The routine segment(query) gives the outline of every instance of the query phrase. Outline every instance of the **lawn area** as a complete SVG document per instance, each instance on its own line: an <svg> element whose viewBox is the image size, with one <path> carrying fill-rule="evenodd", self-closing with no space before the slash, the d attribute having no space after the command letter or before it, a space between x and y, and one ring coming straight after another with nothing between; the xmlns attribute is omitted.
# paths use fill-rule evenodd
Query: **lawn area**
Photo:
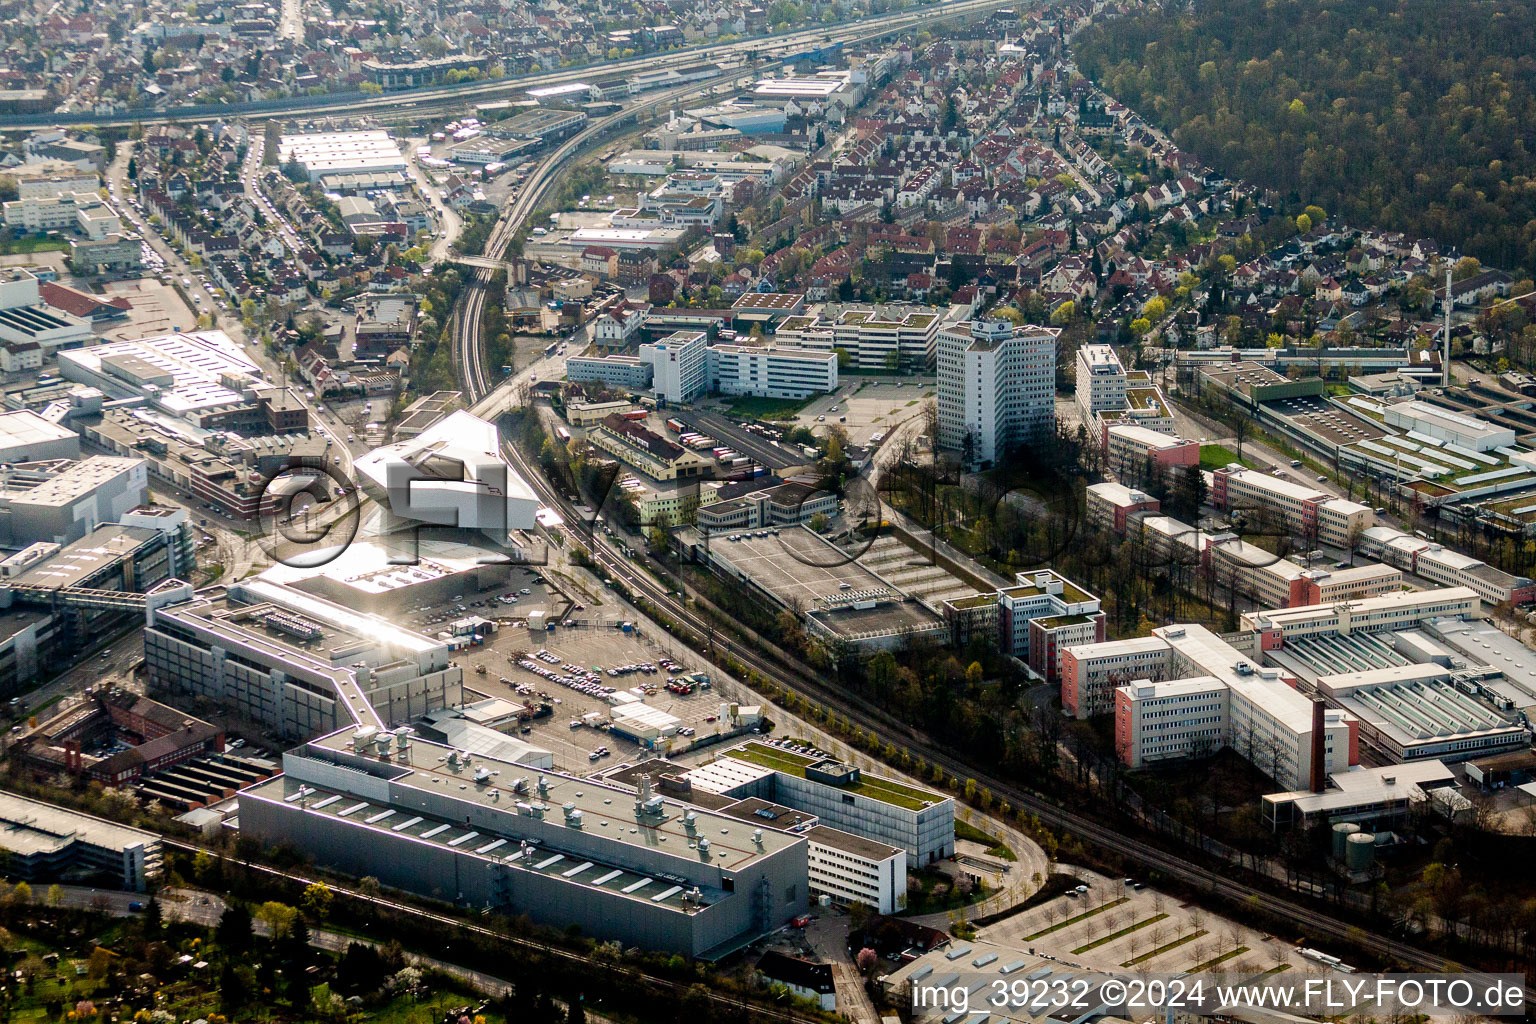
<svg viewBox="0 0 1536 1024"><path fill-rule="evenodd" d="M58 239L43 237L12 238L9 242L0 242L0 255L27 254L55 251L68 252L70 247L68 242Z"/></svg>
<svg viewBox="0 0 1536 1024"><path fill-rule="evenodd" d="M756 396L738 396L725 400L726 409L730 414L746 418L766 421L787 420L794 419L803 408L818 396L811 396L804 399L779 399Z"/></svg>
<svg viewBox="0 0 1536 1024"><path fill-rule="evenodd" d="M1207 930L1200 929L1191 933L1175 939L1147 952L1133 958L1121 964L1120 967L1131 967L1149 960L1170 950L1208 934Z"/></svg>
<svg viewBox="0 0 1536 1024"><path fill-rule="evenodd" d="M1205 443L1201 445L1199 466L1204 470L1213 471L1235 462L1239 462L1245 467L1251 469L1261 468L1247 457L1239 459L1235 451L1219 444Z"/></svg>
<svg viewBox="0 0 1536 1024"><path fill-rule="evenodd" d="M1249 951L1249 946L1239 946L1232 950L1208 960L1190 969L1188 973L1198 973L1210 970L1229 959L1233 958Z"/></svg>
<svg viewBox="0 0 1536 1024"><path fill-rule="evenodd" d="M967 822L957 819L955 823L955 834L957 839L962 839L980 844L986 847L987 854L1012 862L1017 859L1012 850L1004 843L972 825Z"/></svg>

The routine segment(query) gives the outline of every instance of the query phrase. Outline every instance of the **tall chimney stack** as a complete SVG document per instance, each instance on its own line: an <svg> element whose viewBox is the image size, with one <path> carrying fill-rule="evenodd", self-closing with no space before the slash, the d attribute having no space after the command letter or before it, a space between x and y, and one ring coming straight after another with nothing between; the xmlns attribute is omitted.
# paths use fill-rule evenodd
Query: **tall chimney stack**
<svg viewBox="0 0 1536 1024"><path fill-rule="evenodd" d="M1310 790L1315 793L1322 793L1325 788L1326 771L1325 704L1321 699L1314 699L1312 711L1312 721L1310 779Z"/></svg>
<svg viewBox="0 0 1536 1024"><path fill-rule="evenodd" d="M1451 358L1451 342L1452 274L1453 264L1447 257L1445 275L1444 322L1443 355L1442 360L1442 387L1449 387L1451 380L1450 366Z"/></svg>

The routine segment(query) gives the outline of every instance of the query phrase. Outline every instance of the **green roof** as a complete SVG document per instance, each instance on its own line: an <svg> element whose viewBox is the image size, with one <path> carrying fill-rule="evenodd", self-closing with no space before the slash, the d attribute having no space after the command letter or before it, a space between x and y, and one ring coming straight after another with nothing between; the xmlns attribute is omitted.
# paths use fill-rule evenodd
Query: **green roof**
<svg viewBox="0 0 1536 1024"><path fill-rule="evenodd" d="M1044 629L1055 629L1075 625L1084 624L1094 621L1093 616L1085 615L1072 615L1070 616L1060 616L1033 620L1039 623Z"/></svg>
<svg viewBox="0 0 1536 1024"><path fill-rule="evenodd" d="M867 776L861 773L860 781L840 788L848 792L913 810L919 810L930 804L942 802L945 798L938 794L919 790L884 778ZM726 755L790 775L805 778L805 770L825 759L812 758L759 743L749 743L741 747L725 751Z"/></svg>

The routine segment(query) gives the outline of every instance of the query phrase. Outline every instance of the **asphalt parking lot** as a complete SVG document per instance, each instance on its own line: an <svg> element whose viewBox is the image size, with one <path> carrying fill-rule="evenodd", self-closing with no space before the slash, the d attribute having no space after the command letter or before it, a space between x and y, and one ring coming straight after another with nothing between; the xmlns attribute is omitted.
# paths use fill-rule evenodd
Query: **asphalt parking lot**
<svg viewBox="0 0 1536 1024"><path fill-rule="evenodd" d="M559 611L567 607L564 597L541 582L542 575L540 567L505 566L505 581L492 588L478 592L467 591L458 596L458 600L413 611L408 610L391 616L395 621L429 635L450 631L454 621L470 616L477 616L499 622L503 628L509 628L514 620L525 620L530 611ZM466 653L471 656L482 648L469 648ZM492 642L501 634L492 633Z"/></svg>
<svg viewBox="0 0 1536 1024"><path fill-rule="evenodd" d="M844 380L835 394L818 398L803 408L795 423L821 432L833 424L840 424L854 443L865 444L875 433L886 433L895 425L921 412L921 401L935 392L934 382L926 377L904 381L875 381L852 378Z"/></svg>
<svg viewBox="0 0 1536 1024"><path fill-rule="evenodd" d="M670 642L665 644L614 628L566 628L537 633L516 625L500 629L486 645L462 652L467 689L524 704L537 703L542 693L555 705L553 715L527 723L529 731L519 737L553 753L557 767L580 774L591 774L658 754L604 729L570 724L593 712L607 719L613 707L603 698L537 674L517 663L524 659L554 675L571 677L570 665L599 676L598 686L620 690L644 687L643 703L677 717L695 736L674 736L667 754L682 754L702 742L713 749L720 729L719 706L726 698L721 690L697 688L687 696L667 691L668 674L660 666L667 657L688 673L698 671L713 675L711 669L687 649ZM647 663L657 667L654 673L634 672L610 677L608 669ZM589 754L601 746L611 753L594 760ZM555 661L537 658L539 651L546 651Z"/></svg>
<svg viewBox="0 0 1536 1024"><path fill-rule="evenodd" d="M978 938L1053 956L1060 960L1092 969L1114 970L1127 968L1158 973L1208 972L1249 974L1303 969L1307 962L1290 943L1144 886L1139 889L1122 879L1107 878L1075 867L1070 872L1089 888L1087 892L1061 896L982 929Z"/></svg>

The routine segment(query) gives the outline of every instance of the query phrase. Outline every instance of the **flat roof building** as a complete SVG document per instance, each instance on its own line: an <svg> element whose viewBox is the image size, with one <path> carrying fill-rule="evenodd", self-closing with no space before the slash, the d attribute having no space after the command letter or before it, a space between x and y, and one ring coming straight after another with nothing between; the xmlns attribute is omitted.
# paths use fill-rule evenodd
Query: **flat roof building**
<svg viewBox="0 0 1536 1024"><path fill-rule="evenodd" d="M286 135L279 137L278 158L280 164L298 163L313 183L325 175L394 172L405 172L407 164L396 141L385 130L364 130L360 131L328 132Z"/></svg>
<svg viewBox="0 0 1536 1024"><path fill-rule="evenodd" d="M781 607L798 609L807 628L820 635L869 650L894 646L912 634L928 634L940 639L948 632L942 618L810 530L799 525L710 533L704 557L712 568L731 579L748 584Z"/></svg>
<svg viewBox="0 0 1536 1024"><path fill-rule="evenodd" d="M531 768L483 754L462 755L454 748L411 736L348 728L310 741L284 754L284 774L240 793L241 831L269 842L290 842L326 866L470 907L487 907L560 928L576 925L589 938L699 956L728 952L772 931L808 908L806 839L778 829L753 828L736 818L665 798L643 777L634 792L593 779Z"/></svg>
<svg viewBox="0 0 1536 1024"><path fill-rule="evenodd" d="M1112 346L1105 344L1085 344L1079 348L1076 359L1076 400L1084 421L1091 428L1098 413L1118 411L1126 407L1127 374Z"/></svg>
<svg viewBox="0 0 1536 1024"><path fill-rule="evenodd" d="M1323 791L1297 790L1263 795L1262 802L1264 820L1274 830L1293 826L1328 825L1344 822L1373 827L1391 827L1403 825L1414 807L1424 804L1433 789L1456 786L1455 774L1441 760L1430 760L1371 768L1356 767L1328 775L1329 787Z"/></svg>
<svg viewBox="0 0 1536 1024"><path fill-rule="evenodd" d="M938 342L938 446L959 452L969 468L996 465L1018 446L1045 439L1055 430L1055 367L1059 329L1016 325L1004 320L958 323L941 329Z"/></svg>
<svg viewBox="0 0 1536 1024"><path fill-rule="evenodd" d="M99 876L111 879L111 884L129 890L144 891L159 877L162 865L160 836L6 792L0 792L0 850L4 850L6 875L31 882L93 878Z"/></svg>
<svg viewBox="0 0 1536 1024"><path fill-rule="evenodd" d="M1249 512L1252 517L1262 517L1298 536L1310 537L1325 545L1341 549L1357 546L1374 519L1372 510L1363 504L1335 497L1308 484L1302 484L1232 464L1211 473L1210 490L1211 503L1220 510Z"/></svg>
<svg viewBox="0 0 1536 1024"><path fill-rule="evenodd" d="M759 742L750 742L727 751L713 761L684 773L694 789L742 798L754 796L815 815L821 824L906 851L907 865L916 868L954 853L954 803L951 798L891 780L865 774L857 767Z"/></svg>
<svg viewBox="0 0 1536 1024"><path fill-rule="evenodd" d="M1202 626L1190 624L1161 627L1153 633L1168 645L1167 682L1153 682L1141 679L1115 689L1115 746L1121 761L1134 768L1165 761L1198 758L1228 746L1282 785L1294 789L1308 784L1314 773L1336 770L1359 762L1356 728L1342 711L1322 708L1293 688L1278 669L1263 667ZM1318 753L1324 760L1314 765Z"/></svg>
<svg viewBox="0 0 1536 1024"><path fill-rule="evenodd" d="M1464 760L1529 746L1529 737L1524 726L1483 703L1467 692L1468 677L1433 662L1390 666L1323 676L1316 681L1317 688L1332 704L1347 711L1360 722L1361 739L1394 763L1434 758L1444 761Z"/></svg>
<svg viewBox="0 0 1536 1024"><path fill-rule="evenodd" d="M195 422L202 416L250 404L245 389L266 382L264 373L227 334L218 330L152 336L59 353L60 374L67 380L99 389L110 399L141 397L173 416Z"/></svg>
<svg viewBox="0 0 1536 1024"><path fill-rule="evenodd" d="M150 686L206 700L235 712L291 742L355 724L382 729L437 709L463 703L462 669L451 662L451 645L386 620L280 584L255 577L177 604L150 609L145 630L145 659Z"/></svg>
<svg viewBox="0 0 1536 1024"><path fill-rule="evenodd" d="M1420 400L1408 400L1384 406L1384 418L1387 425L1401 430L1416 439L1428 438L1480 453L1514 445L1517 440L1516 432L1511 428L1499 426L1477 417L1456 412Z"/></svg>
<svg viewBox="0 0 1536 1024"><path fill-rule="evenodd" d="M723 394L790 399L801 399L815 394L835 391L839 385L837 353L793 347L716 344L707 349L708 377L713 387Z"/></svg>
<svg viewBox="0 0 1536 1024"><path fill-rule="evenodd" d="M79 461L63 459L0 465L0 543L23 545L43 541L66 545L80 540L102 525L115 524L127 512L145 501L147 494L147 465L144 459L94 455Z"/></svg>
<svg viewBox="0 0 1536 1024"><path fill-rule="evenodd" d="M780 316L774 337L778 343L830 354L840 349L848 353L853 367L865 370L886 370L893 363L922 369L935 363L938 331L961 316L960 308L897 303L875 304L828 304L802 312L803 296L766 295L750 293L739 298L733 306L739 321L749 319L741 311L761 312L766 309ZM766 304L763 299L799 299L801 306L790 303Z"/></svg>
<svg viewBox="0 0 1536 1024"><path fill-rule="evenodd" d="M1197 441L1186 440L1141 426L1115 424L1104 428L1104 453L1107 467L1122 479L1139 480L1150 475L1161 477L1200 464L1200 445Z"/></svg>
<svg viewBox="0 0 1536 1024"><path fill-rule="evenodd" d="M1243 614L1240 619L1241 629L1255 633L1263 650L1276 649L1295 640L1318 636L1344 635L1354 632L1371 632L1409 628L1430 619L1476 617L1480 609L1477 594L1466 587L1450 587L1431 590L1393 593L1359 601L1287 609L1257 611Z"/></svg>
<svg viewBox="0 0 1536 1024"><path fill-rule="evenodd" d="M78 459L80 455L79 437L74 432L27 409L0 411L0 463L22 463L58 459Z"/></svg>

